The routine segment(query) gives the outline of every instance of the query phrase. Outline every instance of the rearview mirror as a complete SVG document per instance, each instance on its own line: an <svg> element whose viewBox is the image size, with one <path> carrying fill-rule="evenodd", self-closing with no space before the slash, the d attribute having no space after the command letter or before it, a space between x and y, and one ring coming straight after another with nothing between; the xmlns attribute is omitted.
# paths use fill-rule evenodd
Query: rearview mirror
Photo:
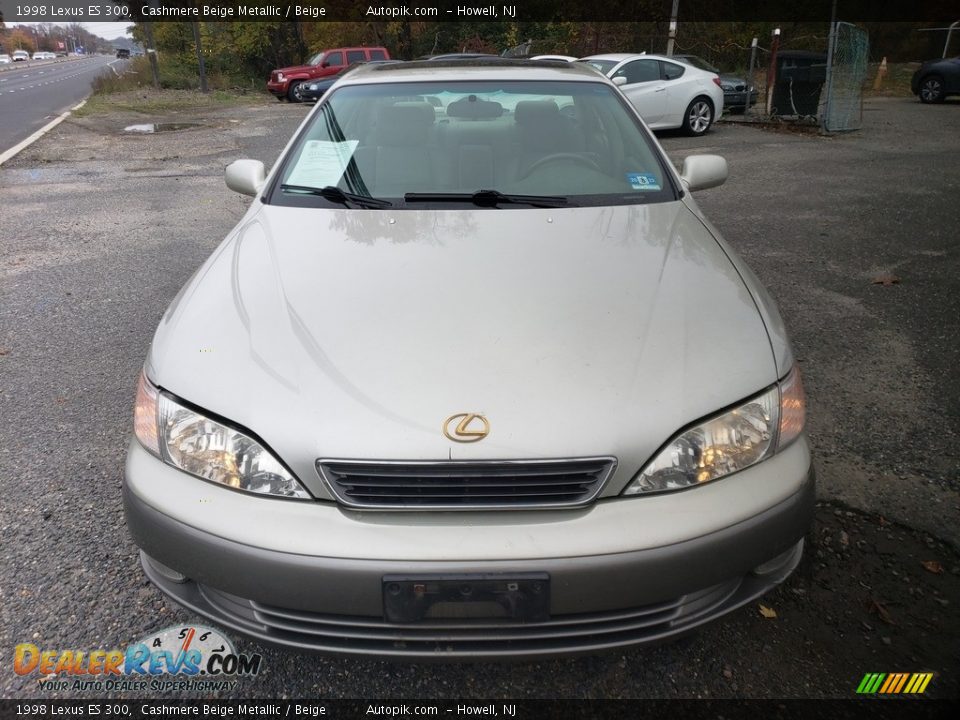
<svg viewBox="0 0 960 720"><path fill-rule="evenodd" d="M622 86L626 84L627 80L625 76L617 76L612 79L614 84L618 86Z"/></svg>
<svg viewBox="0 0 960 720"><path fill-rule="evenodd" d="M233 162L225 169L225 180L227 187L241 194L252 196L256 196L264 185L265 179L265 167L261 161L249 159L241 159Z"/></svg>
<svg viewBox="0 0 960 720"><path fill-rule="evenodd" d="M688 190L693 191L707 189L718 186L724 183L728 176L728 168L726 160L722 156L709 154L691 155L684 159L680 175L681 179Z"/></svg>

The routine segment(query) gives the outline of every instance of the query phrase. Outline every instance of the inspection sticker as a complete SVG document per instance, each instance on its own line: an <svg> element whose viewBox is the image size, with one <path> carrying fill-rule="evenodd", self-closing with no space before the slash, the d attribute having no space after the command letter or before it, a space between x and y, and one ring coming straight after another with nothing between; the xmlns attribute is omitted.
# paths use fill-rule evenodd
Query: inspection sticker
<svg viewBox="0 0 960 720"><path fill-rule="evenodd" d="M651 191L661 190L661 187L657 178L653 173L627 173L626 177L631 186L634 190Z"/></svg>

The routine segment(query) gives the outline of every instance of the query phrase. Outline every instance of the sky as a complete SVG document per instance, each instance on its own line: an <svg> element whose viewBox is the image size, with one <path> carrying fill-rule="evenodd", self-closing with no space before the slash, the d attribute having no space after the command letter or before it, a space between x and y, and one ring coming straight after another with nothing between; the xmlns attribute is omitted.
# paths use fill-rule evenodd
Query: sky
<svg viewBox="0 0 960 720"><path fill-rule="evenodd" d="M107 40L112 40L123 37L128 37L126 29L135 23L129 22L83 22L79 24L91 33ZM15 25L31 26L36 25L41 23L19 22ZM12 25L8 23L8 28Z"/></svg>

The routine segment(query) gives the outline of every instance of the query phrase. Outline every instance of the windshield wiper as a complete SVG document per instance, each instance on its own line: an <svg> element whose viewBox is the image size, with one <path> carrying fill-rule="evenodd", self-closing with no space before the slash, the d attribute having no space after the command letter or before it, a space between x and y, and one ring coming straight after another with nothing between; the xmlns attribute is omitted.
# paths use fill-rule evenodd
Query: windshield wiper
<svg viewBox="0 0 960 720"><path fill-rule="evenodd" d="M497 190L487 189L482 189L471 193L406 193L403 198L407 202L470 202L481 207L495 207L502 204L523 204L543 208L564 207L573 205L566 197L560 196L506 194Z"/></svg>
<svg viewBox="0 0 960 720"><path fill-rule="evenodd" d="M306 186L282 184L281 189L287 191L299 192L323 197L334 202L340 203L346 206L353 205L360 207L373 209L380 208L392 207L392 203L382 199L346 192L335 186L328 186L321 188Z"/></svg>

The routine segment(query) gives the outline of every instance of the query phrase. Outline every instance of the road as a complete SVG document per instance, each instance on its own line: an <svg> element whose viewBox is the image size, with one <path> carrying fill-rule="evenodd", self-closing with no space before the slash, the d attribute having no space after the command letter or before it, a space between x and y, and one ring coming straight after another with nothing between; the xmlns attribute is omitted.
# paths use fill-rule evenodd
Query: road
<svg viewBox="0 0 960 720"><path fill-rule="evenodd" d="M53 119L89 95L93 80L110 65L120 61L108 56L89 57L56 61L32 61L4 66L0 73L0 154L29 136Z"/></svg>
<svg viewBox="0 0 960 720"><path fill-rule="evenodd" d="M732 174L724 187L697 194L697 201L755 271L780 305L804 373L821 500L803 563L795 575L761 602L778 616L764 617L756 602L678 643L599 656L528 663L439 665L332 659L277 649L234 635L239 651L263 653L265 671L217 697L498 698L858 697L853 693L865 672L936 672L926 696L960 696L960 563L958 401L960 397L960 275L954 227L960 168L943 149L954 145L960 102L928 107L907 99L868 101L864 131L828 139L724 124L702 138L662 137L673 161L696 151L726 155ZM248 200L225 189L222 168L240 156L272 162L309 108L266 101L256 105L154 115L132 112L70 119L0 169L0 574L0 647L9 659L17 643L34 643L43 649L107 649L125 647L152 630L198 622L146 582L124 522L120 492L126 443L130 438L134 384L155 328L171 299L243 213ZM16 676L9 661L0 665L0 697L97 697L97 693L44 690L33 676ZM204 127L166 135L132 136L121 132L128 123L201 122ZM873 284L883 272L901 278L896 285Z"/></svg>

